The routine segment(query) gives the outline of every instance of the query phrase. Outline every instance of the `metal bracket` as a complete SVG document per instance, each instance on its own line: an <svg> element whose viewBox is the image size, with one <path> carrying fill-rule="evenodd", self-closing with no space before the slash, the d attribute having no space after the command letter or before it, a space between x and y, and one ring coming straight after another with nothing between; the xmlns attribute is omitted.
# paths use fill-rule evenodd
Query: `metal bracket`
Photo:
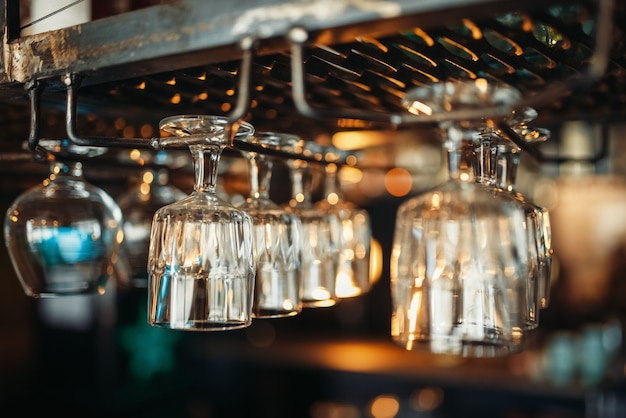
<svg viewBox="0 0 626 418"><path fill-rule="evenodd" d="M76 145L98 147L118 147L145 148L157 150L169 147L182 147L185 143L173 141L170 137L166 144L159 137L147 138L130 138L83 136L78 133L76 128L78 92L82 76L71 73L65 75L62 80L67 89L65 126L68 141ZM254 55L253 51L255 44L254 38L246 37L239 43L243 51L243 56L239 74L237 102L233 110L227 116L229 122L225 130L225 135L231 138L232 145L238 125L248 112L251 102L251 84L252 64ZM27 83L27 89L30 99L31 109L30 132L28 142L30 150L35 151L38 147L41 130L41 95L45 84L36 80Z"/></svg>

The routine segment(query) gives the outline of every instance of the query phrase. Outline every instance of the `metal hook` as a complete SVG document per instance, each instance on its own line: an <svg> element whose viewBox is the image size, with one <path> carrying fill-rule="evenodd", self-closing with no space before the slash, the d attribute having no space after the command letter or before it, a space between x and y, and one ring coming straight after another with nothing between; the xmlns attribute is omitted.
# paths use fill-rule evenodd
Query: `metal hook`
<svg viewBox="0 0 626 418"><path fill-rule="evenodd" d="M35 151L39 143L40 137L40 131L41 123L40 119L41 107L41 93L44 88L44 84L37 81L37 80L33 80L26 83L25 87L30 100L30 108L31 112L30 123L30 131L28 139L28 146L31 151Z"/></svg>
<svg viewBox="0 0 626 418"><path fill-rule="evenodd" d="M77 108L77 93L80 86L81 78L78 74L71 73L64 76L63 81L67 88L66 115L66 131L68 139L75 144L85 146L106 147L115 146L141 148L151 148L158 149L158 140L155 138L148 139L142 138L128 138L106 137L84 137L77 134L76 130Z"/></svg>
<svg viewBox="0 0 626 418"><path fill-rule="evenodd" d="M243 53L242 59L238 74L239 75L238 84L238 93L235 107L230 114L227 115L228 121L224 134L229 138L229 143L233 145L240 142L235 140L236 135L238 130L240 121L245 117L249 110L251 105L252 87L252 67L254 55L254 49L256 45L256 39L250 36L246 36L240 41L239 46Z"/></svg>

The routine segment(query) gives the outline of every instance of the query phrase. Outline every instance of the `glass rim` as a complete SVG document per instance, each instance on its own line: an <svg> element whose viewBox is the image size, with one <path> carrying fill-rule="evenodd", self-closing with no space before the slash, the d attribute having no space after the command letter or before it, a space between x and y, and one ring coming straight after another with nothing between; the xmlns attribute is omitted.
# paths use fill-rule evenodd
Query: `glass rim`
<svg viewBox="0 0 626 418"><path fill-rule="evenodd" d="M267 149L283 151L294 154L301 154L304 150L306 142L303 138L295 134L269 131L265 131L263 132L256 132L244 139L244 141Z"/></svg>
<svg viewBox="0 0 626 418"><path fill-rule="evenodd" d="M40 139L37 145L50 154L60 157L69 157L73 156L78 157L97 157L105 154L109 151L107 147L100 147L88 145L81 145L73 143L70 139Z"/></svg>
<svg viewBox="0 0 626 418"><path fill-rule="evenodd" d="M230 119L226 116L198 114L182 114L178 115L172 115L164 118L159 121L159 131L165 130L164 126L171 123L185 121L191 121L206 120L218 126L224 126L230 123ZM234 123L239 125L235 137L237 139L244 139L254 134L255 130L253 124L241 120ZM199 134L189 134L194 137L201 135Z"/></svg>

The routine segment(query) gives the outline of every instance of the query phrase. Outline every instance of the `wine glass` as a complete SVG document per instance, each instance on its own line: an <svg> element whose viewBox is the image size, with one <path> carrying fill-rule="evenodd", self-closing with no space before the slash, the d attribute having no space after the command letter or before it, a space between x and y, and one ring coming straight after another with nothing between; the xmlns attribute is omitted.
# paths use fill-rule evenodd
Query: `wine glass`
<svg viewBox="0 0 626 418"><path fill-rule="evenodd" d="M121 210L112 198L103 190L87 182L83 175L81 159L98 156L106 152L105 148L72 145L68 140L41 140L38 145L47 153L50 164L50 175L39 185L28 190L16 199L7 210L4 225L5 242L14 268L26 294L35 298L89 294L104 294L107 280L112 274L123 238Z"/></svg>
<svg viewBox="0 0 626 418"><path fill-rule="evenodd" d="M510 201L498 200L484 187L474 180L474 152L483 120L446 120L440 124L448 161L449 179L441 185L406 201L398 207L390 265L392 301L391 335L394 341L407 350L419 350L470 357L489 357L505 355L523 348L525 317L523 300L528 267L526 235L523 228L524 214L519 206ZM459 110L477 110L485 107L510 105L519 100L519 92L507 85L493 84L483 79L461 82L442 82L412 89L404 96L404 105L413 113Z"/></svg>
<svg viewBox="0 0 626 418"><path fill-rule="evenodd" d="M302 237L302 226L299 218L294 214L286 211L270 199L270 182L273 165L273 157L251 151L241 151L248 163L250 193L245 201L235 206L245 211L252 217L254 228L254 244L256 268L255 293L253 308L253 318L274 318L298 315L302 309L301 290L299 278L300 262L300 248ZM249 137L246 141L267 148L277 149L282 141L291 135L282 133L264 132Z"/></svg>
<svg viewBox="0 0 626 418"><path fill-rule="evenodd" d="M118 271L126 283L135 287L146 288L148 280L147 263L152 219L156 211L164 206L183 199L187 195L183 191L169 183L169 169L178 167L188 162L188 158L164 151L153 153L143 152L139 150L133 150L121 152L117 159L127 164L135 163L140 165L139 175L133 179L133 183L127 191L118 196L116 200L122 212L123 218L124 240L120 251Z"/></svg>
<svg viewBox="0 0 626 418"><path fill-rule="evenodd" d="M289 136L281 138L279 149L297 157L286 160L291 181L291 199L283 206L287 211L294 214L301 220L302 232L300 266L300 281L302 292L301 296L303 308L317 308L334 306L337 300L336 293L336 259L331 234L331 220L329 214L323 210L315 206L312 195L312 163L304 158L297 158L298 155L311 157L313 153L310 145L297 136Z"/></svg>
<svg viewBox="0 0 626 418"><path fill-rule="evenodd" d="M371 228L369 215L367 211L358 207L352 202L345 200L341 187L340 176L341 163L349 156L348 152L329 145L319 147L326 163L323 165L324 187L324 198L316 203L317 207L328 213L331 224L331 237L337 252L337 271L335 289L337 298L348 298L358 296L369 291L371 286L370 275Z"/></svg>
<svg viewBox="0 0 626 418"><path fill-rule="evenodd" d="M226 330L248 327L251 323L255 270L253 247L253 219L245 212L220 199L215 191L219 161L223 149L231 144L231 138L225 133L230 130L228 117L207 115L177 115L160 120L160 130L169 137L162 138L161 144L187 144L193 159L195 183L193 193L181 200L161 208L154 214L151 231L148 264L149 281L148 294L148 321L151 325L174 329L202 331ZM245 138L254 133L253 126L245 122L240 122L234 133L237 139Z"/></svg>

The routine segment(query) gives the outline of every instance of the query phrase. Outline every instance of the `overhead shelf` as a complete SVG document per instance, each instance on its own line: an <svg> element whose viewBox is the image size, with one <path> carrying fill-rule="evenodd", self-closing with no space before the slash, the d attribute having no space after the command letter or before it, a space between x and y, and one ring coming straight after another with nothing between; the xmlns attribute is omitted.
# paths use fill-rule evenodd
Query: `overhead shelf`
<svg viewBox="0 0 626 418"><path fill-rule="evenodd" d="M621 119L626 109L626 13L622 2L582 0L578 2L542 1L523 2L474 0L392 1L242 1L235 4L187 0L157 5L53 31L22 37L8 37L0 101L21 110L2 117L28 122L31 115L26 87L35 82L45 84L41 95L42 113L54 121L43 135L65 136L62 119L67 117L66 76L80 77L80 87L76 98L78 131L86 136L101 135L94 121L122 118L138 132L143 124L152 126L154 135L159 119L173 114L192 113L230 114L241 107L240 99L245 93L243 117L261 130L278 130L298 134L310 139L344 130L397 128L406 122L393 123L394 116L407 114L400 101L405 92L413 86L444 80L484 77L515 85L539 110L540 119L550 124L570 119L590 119L607 122ZM242 83L242 62L246 53L252 54L249 79ZM6 34L17 33L10 19L12 1L5 2ZM598 21L606 3L611 5L610 26ZM294 27L306 35L304 40L293 42ZM605 72L585 78L594 65Z"/></svg>

